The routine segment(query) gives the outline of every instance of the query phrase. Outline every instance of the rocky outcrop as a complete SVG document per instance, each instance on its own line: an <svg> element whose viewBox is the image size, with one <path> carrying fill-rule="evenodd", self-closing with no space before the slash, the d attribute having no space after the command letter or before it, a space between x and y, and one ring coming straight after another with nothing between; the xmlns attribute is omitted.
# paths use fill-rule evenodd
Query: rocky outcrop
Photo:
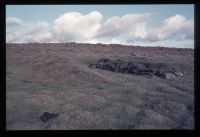
<svg viewBox="0 0 200 137"><path fill-rule="evenodd" d="M100 59L97 63L93 64L90 64L89 67L92 68L96 68L105 70L109 70L114 72L127 73L139 73L139 68L137 66L130 62L126 62L122 60L118 59L119 60L111 60L104 58Z"/></svg>
<svg viewBox="0 0 200 137"><path fill-rule="evenodd" d="M141 64L135 63L129 61L125 61L120 59L115 60L111 60L107 58L101 58L100 60L93 64L90 64L89 66L90 68L94 68L106 70L119 73L123 73L135 75L140 75L157 76L166 79L172 79L176 77L177 76L183 76L183 73L182 73L178 71L172 72L167 70L170 68L166 64L158 63L151 63L153 64L147 63L147 64L142 66ZM162 69L164 68L168 68L166 70Z"/></svg>

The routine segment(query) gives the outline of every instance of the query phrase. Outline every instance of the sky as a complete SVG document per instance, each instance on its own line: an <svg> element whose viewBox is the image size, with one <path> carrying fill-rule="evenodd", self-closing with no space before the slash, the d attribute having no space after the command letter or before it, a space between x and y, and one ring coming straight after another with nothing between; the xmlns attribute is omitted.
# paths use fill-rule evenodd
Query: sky
<svg viewBox="0 0 200 137"><path fill-rule="evenodd" d="M194 5L190 4L174 4L168 5L163 5L6 5L6 42L19 43L42 42L40 43L69 42L97 43L112 44L138 45L143 46L158 46L184 48L194 48Z"/></svg>

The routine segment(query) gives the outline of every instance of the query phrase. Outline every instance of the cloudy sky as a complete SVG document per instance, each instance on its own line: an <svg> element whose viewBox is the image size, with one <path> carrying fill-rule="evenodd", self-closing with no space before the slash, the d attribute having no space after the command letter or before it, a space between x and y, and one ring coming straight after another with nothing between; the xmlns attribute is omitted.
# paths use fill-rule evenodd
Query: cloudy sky
<svg viewBox="0 0 200 137"><path fill-rule="evenodd" d="M29 42L41 42L45 43L58 42L70 42L99 43L103 43L107 44L112 43L116 43L129 45L152 46L178 47L185 48L194 48L194 5L184 4L180 5L45 5L6 5L6 42L24 43Z"/></svg>

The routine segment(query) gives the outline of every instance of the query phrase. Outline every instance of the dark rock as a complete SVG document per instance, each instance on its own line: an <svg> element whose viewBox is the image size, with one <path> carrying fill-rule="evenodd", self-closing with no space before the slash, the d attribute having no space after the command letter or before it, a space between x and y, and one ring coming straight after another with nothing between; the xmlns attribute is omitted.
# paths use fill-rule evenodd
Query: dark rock
<svg viewBox="0 0 200 137"><path fill-rule="evenodd" d="M97 89L104 89L101 87L97 87Z"/></svg>
<svg viewBox="0 0 200 137"><path fill-rule="evenodd" d="M129 125L128 123L128 129L130 129L135 128L135 124L134 123L130 123Z"/></svg>
<svg viewBox="0 0 200 137"><path fill-rule="evenodd" d="M157 70L156 69L155 75L159 77L163 77L161 76L163 75L161 71Z"/></svg>
<svg viewBox="0 0 200 137"><path fill-rule="evenodd" d="M141 75L146 74L147 74L150 75L148 74L154 75L155 73L155 71L151 69L147 69L149 70L140 70L139 72Z"/></svg>
<svg viewBox="0 0 200 137"><path fill-rule="evenodd" d="M44 122L46 122L53 118L57 117L59 114L54 113L44 112L42 116L40 116L40 120Z"/></svg>
<svg viewBox="0 0 200 137"><path fill-rule="evenodd" d="M137 75L142 75L153 76L153 73L145 72L141 72Z"/></svg>
<svg viewBox="0 0 200 137"><path fill-rule="evenodd" d="M106 58L102 58L98 61L101 62L106 62L110 60Z"/></svg>

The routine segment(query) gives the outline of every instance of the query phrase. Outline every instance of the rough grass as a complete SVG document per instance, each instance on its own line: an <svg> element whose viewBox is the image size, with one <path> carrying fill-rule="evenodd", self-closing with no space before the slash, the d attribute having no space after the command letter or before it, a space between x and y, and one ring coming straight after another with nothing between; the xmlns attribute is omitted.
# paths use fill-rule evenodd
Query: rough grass
<svg viewBox="0 0 200 137"><path fill-rule="evenodd" d="M194 129L194 86L194 51L189 49L157 48L147 48L116 45L96 45L84 44L80 45L52 44L17 44L9 45L6 46L6 126L8 130L44 130L96 129ZM89 64L99 60L100 58L121 59L129 61L133 61L139 64L147 65L148 63L157 67L172 67L184 73L183 77L177 77L171 80L162 79L158 77L136 76L89 68ZM42 122L39 118L44 112L56 113L60 115L46 123ZM153 63L160 63L160 66L156 66Z"/></svg>

